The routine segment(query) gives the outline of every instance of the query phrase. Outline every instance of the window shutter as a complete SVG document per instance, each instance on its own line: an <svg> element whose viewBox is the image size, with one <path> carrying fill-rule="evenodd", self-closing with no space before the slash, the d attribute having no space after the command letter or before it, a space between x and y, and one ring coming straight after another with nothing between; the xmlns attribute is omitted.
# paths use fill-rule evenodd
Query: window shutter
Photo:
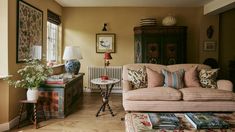
<svg viewBox="0 0 235 132"><path fill-rule="evenodd" d="M48 21L57 25L60 25L61 24L61 20L60 16L49 10L47 10L47 17Z"/></svg>

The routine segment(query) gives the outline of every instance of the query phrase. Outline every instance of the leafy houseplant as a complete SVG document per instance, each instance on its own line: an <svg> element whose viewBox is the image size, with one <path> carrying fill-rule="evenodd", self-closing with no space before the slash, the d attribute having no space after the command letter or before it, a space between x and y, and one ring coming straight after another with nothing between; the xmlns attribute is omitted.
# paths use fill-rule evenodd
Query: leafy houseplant
<svg viewBox="0 0 235 132"><path fill-rule="evenodd" d="M20 75L21 78L17 80L11 80L10 79L9 84L14 86L16 88L25 88L29 90L37 89L40 85L41 83L47 79L48 75L52 74L53 71L52 68L42 64L38 59L34 59L32 60L26 60L26 64L20 69L16 72Z"/></svg>

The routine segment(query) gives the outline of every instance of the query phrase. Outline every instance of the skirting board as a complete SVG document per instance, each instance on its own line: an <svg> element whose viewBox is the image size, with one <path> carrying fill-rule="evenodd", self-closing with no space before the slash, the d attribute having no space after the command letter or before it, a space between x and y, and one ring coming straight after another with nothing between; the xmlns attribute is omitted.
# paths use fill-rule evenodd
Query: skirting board
<svg viewBox="0 0 235 132"><path fill-rule="evenodd" d="M16 117L9 122L1 124L0 125L0 131L5 131L9 130L17 125L18 125L19 117L18 115L17 117ZM22 120L26 119L27 115L27 112L26 111L22 113L22 117L21 120Z"/></svg>

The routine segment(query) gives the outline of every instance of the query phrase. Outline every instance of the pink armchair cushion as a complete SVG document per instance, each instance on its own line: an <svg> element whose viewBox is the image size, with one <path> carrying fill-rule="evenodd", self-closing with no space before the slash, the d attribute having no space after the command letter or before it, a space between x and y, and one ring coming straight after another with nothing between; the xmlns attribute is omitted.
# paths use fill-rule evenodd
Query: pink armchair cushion
<svg viewBox="0 0 235 132"><path fill-rule="evenodd" d="M153 70L149 68L147 68L147 73L148 87L149 88L161 86L163 86L163 83L164 79L162 74L158 73L158 72Z"/></svg>
<svg viewBox="0 0 235 132"><path fill-rule="evenodd" d="M184 80L185 86L186 87L200 87L200 83L198 78L198 74L197 67L199 66L195 65L197 66L194 66L185 72Z"/></svg>
<svg viewBox="0 0 235 132"><path fill-rule="evenodd" d="M229 80L219 80L218 79L217 84L218 89L223 90L229 91L233 91L233 83Z"/></svg>

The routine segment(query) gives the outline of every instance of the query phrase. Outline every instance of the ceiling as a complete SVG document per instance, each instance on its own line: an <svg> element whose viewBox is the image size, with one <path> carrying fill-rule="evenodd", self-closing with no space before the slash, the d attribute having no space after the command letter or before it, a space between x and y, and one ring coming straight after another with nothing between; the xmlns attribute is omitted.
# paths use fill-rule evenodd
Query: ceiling
<svg viewBox="0 0 235 132"><path fill-rule="evenodd" d="M57 1L61 6L66 7L197 7L202 6L213 0L54 0Z"/></svg>

